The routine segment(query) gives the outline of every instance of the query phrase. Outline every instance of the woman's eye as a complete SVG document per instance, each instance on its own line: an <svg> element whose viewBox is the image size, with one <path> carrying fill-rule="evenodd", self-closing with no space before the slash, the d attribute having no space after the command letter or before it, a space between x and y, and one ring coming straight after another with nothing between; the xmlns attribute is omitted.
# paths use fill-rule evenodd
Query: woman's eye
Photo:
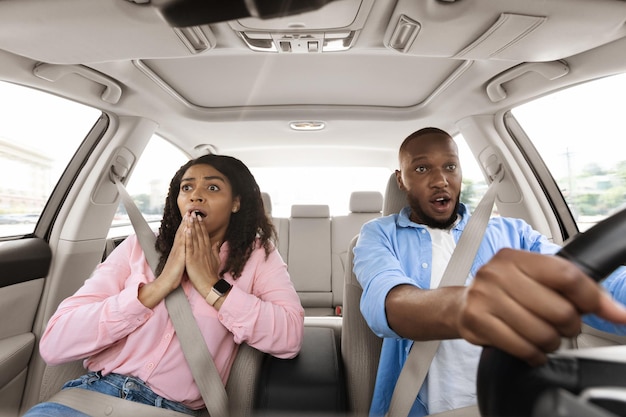
<svg viewBox="0 0 626 417"><path fill-rule="evenodd" d="M209 185L208 188L208 190L213 191L218 191L221 189L216 185Z"/></svg>
<svg viewBox="0 0 626 417"><path fill-rule="evenodd" d="M191 188L191 186L186 184L184 185L182 185L181 188L182 191L189 191Z"/></svg>

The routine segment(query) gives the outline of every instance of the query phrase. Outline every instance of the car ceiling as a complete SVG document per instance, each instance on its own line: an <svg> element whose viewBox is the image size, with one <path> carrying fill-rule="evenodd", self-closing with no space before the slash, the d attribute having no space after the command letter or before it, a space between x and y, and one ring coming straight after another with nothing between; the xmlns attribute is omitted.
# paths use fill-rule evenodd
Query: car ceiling
<svg viewBox="0 0 626 417"><path fill-rule="evenodd" d="M8 58L22 57L21 65L32 66L31 79L15 79L68 95L119 115L136 115L158 121L159 133L191 154L209 147L244 158L249 165L394 165L397 146L407 134L424 125L438 125L455 132L455 122L475 113L488 113L513 102L513 97L493 98L487 91L490 80L510 69L521 68L514 75L542 88L557 88L547 82L571 71L575 55L625 37L626 2L619 0L421 0L334 0L318 10L276 19L243 18L231 21L181 28L170 27L156 6L144 1L112 0L1 0L0 5L0 47ZM309 41L337 41L352 44L346 51L308 51ZM292 121L324 121L324 130L297 132L288 127ZM289 46L292 52L251 50L244 40L262 49L274 45ZM529 63L545 63L546 70L525 71ZM420 28L413 37L408 29L411 25ZM101 94L105 84L111 97Z"/></svg>

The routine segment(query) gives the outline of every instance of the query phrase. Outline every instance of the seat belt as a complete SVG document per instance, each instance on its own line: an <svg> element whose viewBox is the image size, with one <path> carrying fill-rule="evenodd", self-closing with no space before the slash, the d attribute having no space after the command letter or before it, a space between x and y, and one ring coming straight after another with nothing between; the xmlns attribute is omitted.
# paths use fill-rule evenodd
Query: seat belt
<svg viewBox="0 0 626 417"><path fill-rule="evenodd" d="M497 188L505 175L501 164L492 178L492 182L472 215L460 237L442 277L439 287L464 285L481 242L495 202ZM439 339L426 341L414 341L411 349L394 388L387 417L404 417L408 416L420 390L440 343ZM436 414L438 416L449 415L460 416L478 416L478 410L476 406L471 406Z"/></svg>
<svg viewBox="0 0 626 417"><path fill-rule="evenodd" d="M228 417L228 400L224 385L207 347L206 343L200 331L187 298L181 286L179 286L166 297L165 302L185 357L189 365L195 381L199 388L210 415L214 417ZM155 248L156 237L112 167L111 175L121 197L146 258L153 272L155 272L159 260L159 256Z"/></svg>
<svg viewBox="0 0 626 417"><path fill-rule="evenodd" d="M201 393L210 416L217 417L228 417L228 401L226 390L200 331L185 294L180 285L166 297L165 302L185 357L188 363L195 381ZM110 177L116 186L151 270L155 273L159 260L159 256L155 248L156 237L124 186L114 168L111 167ZM50 399L59 402L66 398L71 401L72 394L63 394L65 390L62 391ZM102 409L100 402L94 398L98 405L92 408L87 404L89 412L99 416ZM122 400L126 403L143 405L143 404ZM122 407L127 408L131 406L118 405L118 409ZM179 413L168 410L174 415L181 415ZM75 408L75 405L65 404L71 407ZM84 394L78 392L78 396ZM126 415L131 415L128 411Z"/></svg>
<svg viewBox="0 0 626 417"><path fill-rule="evenodd" d="M80 388L66 388L56 393L47 401L61 404L88 415L92 417L116 417L143 416L149 415L151 417L189 417L189 415L181 412L162 408L146 404L130 401L122 398Z"/></svg>

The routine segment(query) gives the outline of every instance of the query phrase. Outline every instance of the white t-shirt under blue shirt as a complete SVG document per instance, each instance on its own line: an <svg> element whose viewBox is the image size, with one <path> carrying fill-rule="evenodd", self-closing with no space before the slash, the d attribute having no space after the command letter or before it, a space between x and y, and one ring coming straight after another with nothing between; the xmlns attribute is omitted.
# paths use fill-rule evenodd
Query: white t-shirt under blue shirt
<svg viewBox="0 0 626 417"><path fill-rule="evenodd" d="M428 406L429 413L431 414L475 404L476 400L475 377L481 348L470 344L462 339L441 341L436 354L430 366L428 380L422 395L422 399ZM442 278L456 245L451 229L436 229L425 226L432 240L432 270L430 284L430 289L439 287Z"/></svg>

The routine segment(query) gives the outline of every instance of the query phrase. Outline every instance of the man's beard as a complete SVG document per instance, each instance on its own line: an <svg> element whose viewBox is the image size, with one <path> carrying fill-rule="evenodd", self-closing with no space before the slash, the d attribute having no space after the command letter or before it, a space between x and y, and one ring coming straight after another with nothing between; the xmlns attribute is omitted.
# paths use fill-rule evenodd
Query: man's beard
<svg viewBox="0 0 626 417"><path fill-rule="evenodd" d="M456 200L455 207L450 217L444 221L440 221L431 217L424 213L418 201L410 196L407 197L412 213L416 214L420 220L419 223L427 226L434 229L449 229L454 223L457 219L460 203L460 193Z"/></svg>

